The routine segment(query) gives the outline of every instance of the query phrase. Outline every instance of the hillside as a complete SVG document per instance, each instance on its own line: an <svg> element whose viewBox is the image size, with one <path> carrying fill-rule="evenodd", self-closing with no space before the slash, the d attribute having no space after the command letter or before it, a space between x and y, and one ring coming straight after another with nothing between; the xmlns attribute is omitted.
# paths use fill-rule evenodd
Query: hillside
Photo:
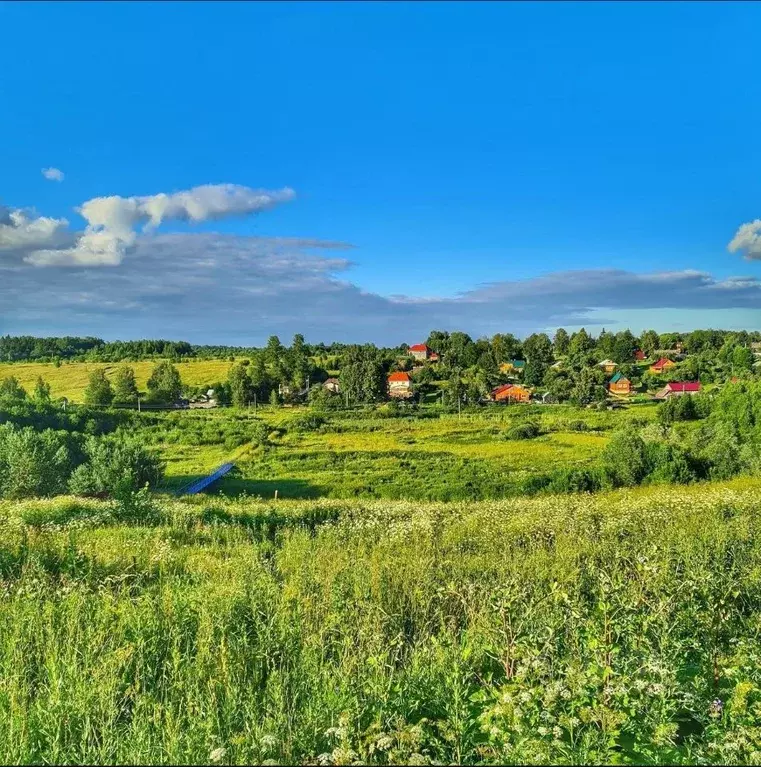
<svg viewBox="0 0 761 767"><path fill-rule="evenodd" d="M758 612L760 607L758 479L689 488L662 487L587 496L443 504L377 501L235 501L205 497L186 502L159 498L141 508L69 498L0 504L0 563L6 596L0 603L0 677L0 760L23 762L142 763L146 761L252 763L503 763L754 762L761 697Z"/></svg>

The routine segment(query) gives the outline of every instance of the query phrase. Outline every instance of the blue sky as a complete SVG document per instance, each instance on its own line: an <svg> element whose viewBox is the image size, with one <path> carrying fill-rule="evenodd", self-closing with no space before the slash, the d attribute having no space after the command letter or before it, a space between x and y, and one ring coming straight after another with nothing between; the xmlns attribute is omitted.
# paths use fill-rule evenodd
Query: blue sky
<svg viewBox="0 0 761 767"><path fill-rule="evenodd" d="M0 3L0 26L6 31L0 53L0 205L25 215L0 224L0 332L84 333L123 338L147 335L233 343L260 343L271 333L303 332L309 340L411 341L431 327L461 328L475 335L503 330L523 334L561 324L666 329L711 326L761 328L761 246L752 227L731 253L727 247L741 225L761 218L759 59L751 35L761 20L761 6L750 3L194 3ZM19 247L19 226L35 232L35 216L65 221L74 240L92 223L74 210L102 197L146 197L220 184L273 191L292 188L294 199L201 217L195 224L168 213L150 233L135 218L108 265L73 257L30 259L30 244ZM39 171L50 166L63 171L63 181L47 180ZM317 242L350 244L352 248L312 247ZM54 248L72 248L60 237Z"/></svg>

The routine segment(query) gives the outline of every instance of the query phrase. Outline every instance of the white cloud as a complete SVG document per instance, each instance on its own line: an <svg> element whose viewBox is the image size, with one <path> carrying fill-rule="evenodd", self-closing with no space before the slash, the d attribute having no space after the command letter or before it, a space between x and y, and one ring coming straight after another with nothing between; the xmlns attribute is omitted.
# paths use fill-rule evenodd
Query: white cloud
<svg viewBox="0 0 761 767"><path fill-rule="evenodd" d="M50 167L48 168L43 168L41 171L42 175L47 179L53 181L62 182L64 179L64 173L60 170L54 167Z"/></svg>
<svg viewBox="0 0 761 767"><path fill-rule="evenodd" d="M761 218L754 221L742 224L738 229L734 237L728 246L729 251L733 253L740 251L745 251L745 257L749 260L761 260Z"/></svg>
<svg viewBox="0 0 761 767"><path fill-rule="evenodd" d="M68 220L36 216L33 212L29 212L18 209L11 209L0 207L0 251L23 251L46 247L56 247L66 243L71 239L67 234Z"/></svg>
<svg viewBox="0 0 761 767"><path fill-rule="evenodd" d="M288 187L276 191L257 190L235 184L200 185L189 190L175 193L128 197L114 196L94 198L82 204L78 210L87 222L86 229L71 248L43 248L26 256L24 260L35 266L118 266L129 250L135 246L137 239L136 228L142 225L144 231L152 231L166 221L173 220L199 222L262 212L296 197L294 191Z"/></svg>

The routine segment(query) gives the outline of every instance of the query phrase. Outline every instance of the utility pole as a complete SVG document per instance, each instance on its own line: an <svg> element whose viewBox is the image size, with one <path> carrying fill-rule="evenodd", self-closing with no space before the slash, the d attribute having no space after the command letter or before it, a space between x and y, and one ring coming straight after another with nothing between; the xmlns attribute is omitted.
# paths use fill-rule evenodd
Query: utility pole
<svg viewBox="0 0 761 767"><path fill-rule="evenodd" d="M138 412L141 412L141 401L139 396L138 395L137 402L137 406Z"/></svg>

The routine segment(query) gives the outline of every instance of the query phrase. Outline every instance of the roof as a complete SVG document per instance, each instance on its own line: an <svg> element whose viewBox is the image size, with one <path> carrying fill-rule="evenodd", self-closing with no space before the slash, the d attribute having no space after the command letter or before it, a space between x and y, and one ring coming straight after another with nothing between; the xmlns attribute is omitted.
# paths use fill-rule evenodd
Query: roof
<svg viewBox="0 0 761 767"><path fill-rule="evenodd" d="M628 377L627 379L620 371L616 372L610 380L610 383L616 383L620 381L629 381Z"/></svg>
<svg viewBox="0 0 761 767"><path fill-rule="evenodd" d="M388 377L388 382L409 382L411 379L408 373L400 371L391 373Z"/></svg>
<svg viewBox="0 0 761 767"><path fill-rule="evenodd" d="M614 365L615 367L616 363L615 362L609 359L606 359L597 364L600 366L607 366Z"/></svg>
<svg viewBox="0 0 761 767"><path fill-rule="evenodd" d="M491 392L491 396L495 396L500 393L504 392L514 387L514 384L505 384L495 387Z"/></svg>
<svg viewBox="0 0 761 767"><path fill-rule="evenodd" d="M700 391L701 387L700 382L669 382L665 387L672 392L693 392Z"/></svg>
<svg viewBox="0 0 761 767"><path fill-rule="evenodd" d="M518 368L525 367L526 363L524 360L512 360L511 363L514 367Z"/></svg>
<svg viewBox="0 0 761 767"><path fill-rule="evenodd" d="M327 379L326 379L324 383L326 384L330 383L334 383L336 384L340 383L339 380L339 379L332 377Z"/></svg>
<svg viewBox="0 0 761 767"><path fill-rule="evenodd" d="M660 368L667 364L674 364L672 360L668 359L669 358L661 357L657 362L652 365L652 367Z"/></svg>
<svg viewBox="0 0 761 767"><path fill-rule="evenodd" d="M429 347L425 344L416 344L409 347L409 351L414 352L424 352L429 351Z"/></svg>

